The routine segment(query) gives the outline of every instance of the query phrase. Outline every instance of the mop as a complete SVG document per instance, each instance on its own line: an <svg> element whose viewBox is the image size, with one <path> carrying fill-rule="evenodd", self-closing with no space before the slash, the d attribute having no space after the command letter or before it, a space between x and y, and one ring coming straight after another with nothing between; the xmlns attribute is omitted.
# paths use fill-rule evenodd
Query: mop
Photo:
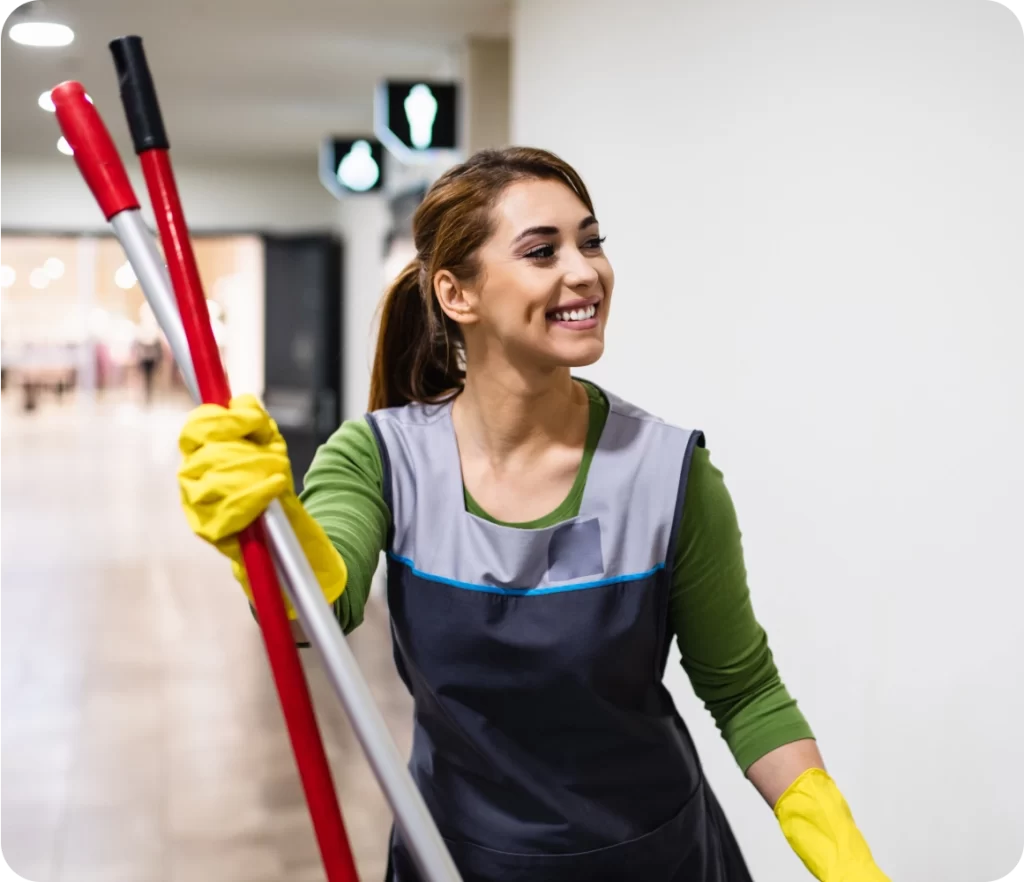
<svg viewBox="0 0 1024 882"><path fill-rule="evenodd" d="M357 882L356 870L307 685L279 587L282 583L308 638L321 657L330 682L347 713L420 872L430 882L460 882L460 876L382 718L356 662L279 503L274 500L262 517L239 537L260 628L328 881ZM134 148L139 156L168 264L164 266L122 163L102 119L80 83L67 81L52 91L58 123L74 154L75 161L119 242L167 339L193 400L226 405L231 395L215 340L169 156L169 144L140 37L126 36L110 43Z"/></svg>

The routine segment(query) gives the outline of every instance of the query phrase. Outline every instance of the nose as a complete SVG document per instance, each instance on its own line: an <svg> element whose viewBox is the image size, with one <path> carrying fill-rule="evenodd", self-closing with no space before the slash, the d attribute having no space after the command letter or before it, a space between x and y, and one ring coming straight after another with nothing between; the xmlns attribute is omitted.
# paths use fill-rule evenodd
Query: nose
<svg viewBox="0 0 1024 882"><path fill-rule="evenodd" d="M572 249L568 252L565 279L565 284L569 287L575 289L587 289L592 287L598 282L599 276L596 269L588 258L577 249Z"/></svg>

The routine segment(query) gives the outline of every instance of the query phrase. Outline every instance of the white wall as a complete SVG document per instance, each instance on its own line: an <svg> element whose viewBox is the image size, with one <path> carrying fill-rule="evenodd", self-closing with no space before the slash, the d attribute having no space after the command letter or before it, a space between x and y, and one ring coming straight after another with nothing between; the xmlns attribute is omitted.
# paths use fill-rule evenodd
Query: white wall
<svg viewBox="0 0 1024 882"><path fill-rule="evenodd" d="M467 152L471 154L482 149L502 147L509 143L510 45L508 39L490 39L474 38L467 41L464 63L465 117L464 126Z"/></svg>
<svg viewBox="0 0 1024 882"><path fill-rule="evenodd" d="M287 232L331 229L335 222L335 202L318 181L315 156L308 164L271 164L175 165L175 173L187 221L193 231L241 230ZM72 159L55 154L54 159L32 160L5 157L0 166L0 224L5 230L50 231L107 230L107 225ZM128 163L130 177L149 224L153 222L145 186L136 161Z"/></svg>
<svg viewBox="0 0 1024 882"><path fill-rule="evenodd" d="M338 223L344 234L344 339L343 343L344 385L344 418L358 418L367 411L370 372L376 343L376 314L386 281L383 269L383 247L389 224L388 208L384 196L367 195L344 199L338 205Z"/></svg>
<svg viewBox="0 0 1024 882"><path fill-rule="evenodd" d="M607 355L588 375L676 423L703 428L738 506L755 606L782 669L883 868L900 882L987 882L1010 872L1024 849L1024 767L1019 758L1024 714L1024 583L1020 545L1024 527L1024 350L1020 345L1024 316L1024 41L1020 24L1004 6L983 0L820 0L816 3L652 0L519 0L514 16L513 141L552 148L577 165L593 192L618 278ZM759 882L807 878L760 799L741 776L677 666L670 681Z"/></svg>

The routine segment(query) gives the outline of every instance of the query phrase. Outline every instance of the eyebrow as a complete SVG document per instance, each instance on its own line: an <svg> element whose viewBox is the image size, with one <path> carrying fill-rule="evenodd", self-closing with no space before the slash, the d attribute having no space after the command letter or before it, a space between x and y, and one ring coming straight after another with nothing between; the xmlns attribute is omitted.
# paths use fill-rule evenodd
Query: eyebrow
<svg viewBox="0 0 1024 882"><path fill-rule="evenodd" d="M512 243L513 245L532 235L556 235L559 231L557 227L549 226L535 226L526 229L516 236ZM579 224L577 229L581 231L598 223L597 219L592 215L587 215Z"/></svg>

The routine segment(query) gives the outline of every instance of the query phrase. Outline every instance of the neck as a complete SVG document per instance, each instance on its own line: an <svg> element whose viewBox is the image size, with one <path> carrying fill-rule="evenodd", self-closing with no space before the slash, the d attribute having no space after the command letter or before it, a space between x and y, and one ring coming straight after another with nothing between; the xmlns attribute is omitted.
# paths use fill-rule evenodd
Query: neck
<svg viewBox="0 0 1024 882"><path fill-rule="evenodd" d="M558 368L549 372L527 376L509 366L474 370L473 365L467 364L466 382L453 407L453 418L464 452L483 456L496 465L524 460L556 444L582 445L588 425L589 403L585 390L575 383L568 368Z"/></svg>

